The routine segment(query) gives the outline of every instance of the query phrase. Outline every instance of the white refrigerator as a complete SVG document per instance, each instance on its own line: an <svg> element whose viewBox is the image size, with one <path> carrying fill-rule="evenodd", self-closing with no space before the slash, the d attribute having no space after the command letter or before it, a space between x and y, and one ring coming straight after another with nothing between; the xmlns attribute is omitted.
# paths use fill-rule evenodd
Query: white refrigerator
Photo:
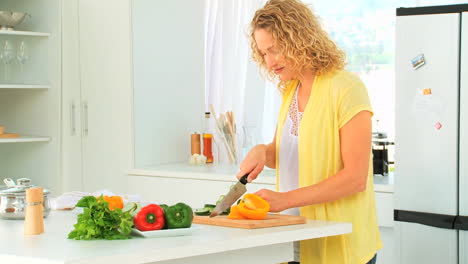
<svg viewBox="0 0 468 264"><path fill-rule="evenodd" d="M397 264L412 264L416 263L433 264L468 264L468 175L468 4L409 8L398 8L396 22L396 100L395 177L394 196L395 243Z"/></svg>

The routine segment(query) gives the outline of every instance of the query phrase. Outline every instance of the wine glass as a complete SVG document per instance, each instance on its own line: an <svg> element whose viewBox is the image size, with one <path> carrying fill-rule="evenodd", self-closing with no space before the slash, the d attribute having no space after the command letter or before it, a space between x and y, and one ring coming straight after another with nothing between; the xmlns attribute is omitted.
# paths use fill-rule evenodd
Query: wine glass
<svg viewBox="0 0 468 264"><path fill-rule="evenodd" d="M4 79L5 81L9 80L9 66L14 59L14 50L11 41L7 40L6 40L3 45L1 51L2 54L1 59L4 64L5 68L4 69Z"/></svg>
<svg viewBox="0 0 468 264"><path fill-rule="evenodd" d="M29 54L28 47L25 41L24 40L20 42L17 53L17 59L20 65L20 72L22 76L24 72L24 67L25 63L29 60Z"/></svg>

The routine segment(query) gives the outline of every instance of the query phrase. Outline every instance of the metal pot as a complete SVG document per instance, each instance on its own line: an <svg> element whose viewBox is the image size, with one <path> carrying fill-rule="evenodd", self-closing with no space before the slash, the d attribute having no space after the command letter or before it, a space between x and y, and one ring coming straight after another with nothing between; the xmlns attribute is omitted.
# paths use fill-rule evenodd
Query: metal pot
<svg viewBox="0 0 468 264"><path fill-rule="evenodd" d="M31 180L26 178L22 178L17 180L17 185L11 178L5 178L4 182L7 188L0 190L0 218L5 219L25 219L26 199L26 190L35 186L31 185ZM45 217L49 214L50 210L50 206L48 198L50 191L46 189L43 189L43 216Z"/></svg>

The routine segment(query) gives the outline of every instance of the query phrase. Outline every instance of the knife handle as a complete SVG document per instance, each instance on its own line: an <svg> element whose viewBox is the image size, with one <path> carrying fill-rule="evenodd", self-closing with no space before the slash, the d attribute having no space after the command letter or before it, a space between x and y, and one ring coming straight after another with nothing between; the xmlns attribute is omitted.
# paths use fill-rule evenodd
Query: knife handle
<svg viewBox="0 0 468 264"><path fill-rule="evenodd" d="M245 185L248 183L247 178L250 173L248 173L246 174L239 179L239 183L240 182Z"/></svg>

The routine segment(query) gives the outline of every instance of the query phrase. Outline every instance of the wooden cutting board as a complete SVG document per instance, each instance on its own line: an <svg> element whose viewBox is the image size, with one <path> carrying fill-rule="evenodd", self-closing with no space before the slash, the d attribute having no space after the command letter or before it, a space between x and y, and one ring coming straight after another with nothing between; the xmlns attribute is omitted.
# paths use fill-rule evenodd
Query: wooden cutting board
<svg viewBox="0 0 468 264"><path fill-rule="evenodd" d="M261 220L234 219L228 219L226 215L217 216L209 219L209 216L194 216L193 223L200 224L213 225L231 227L249 229L272 227L290 225L302 224L306 223L306 218L301 216L284 215L276 214L269 214L265 219Z"/></svg>

